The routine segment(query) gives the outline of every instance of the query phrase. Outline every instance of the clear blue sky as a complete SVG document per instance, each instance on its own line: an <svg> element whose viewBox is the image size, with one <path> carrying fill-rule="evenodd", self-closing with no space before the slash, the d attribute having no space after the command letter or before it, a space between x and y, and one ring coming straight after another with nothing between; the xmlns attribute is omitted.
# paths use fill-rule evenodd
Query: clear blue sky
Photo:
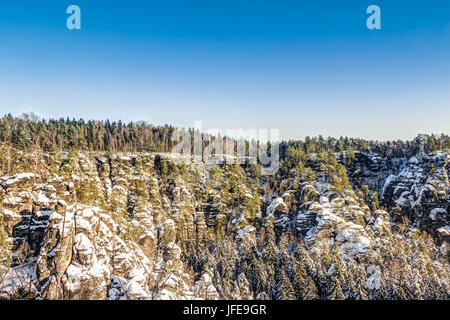
<svg viewBox="0 0 450 320"><path fill-rule="evenodd" d="M194 120L202 120L205 128L279 128L282 138L302 138L307 135L348 136L378 139L409 139L420 133L450 133L450 0L411 1L391 0L387 1L325 0L306 1L224 0L98 1L77 0L67 1L0 1L0 113L18 114L33 111L43 118L66 116L100 119L145 120L151 123L192 127ZM82 30L66 30L66 9L71 3L81 6ZM366 9L371 3L381 6L382 30L366 29Z"/></svg>

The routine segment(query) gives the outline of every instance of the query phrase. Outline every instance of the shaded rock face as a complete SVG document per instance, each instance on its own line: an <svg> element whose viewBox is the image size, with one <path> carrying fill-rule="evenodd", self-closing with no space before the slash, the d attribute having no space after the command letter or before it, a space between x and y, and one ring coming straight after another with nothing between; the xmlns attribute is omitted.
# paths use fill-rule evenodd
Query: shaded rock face
<svg viewBox="0 0 450 320"><path fill-rule="evenodd" d="M348 169L349 173L349 176L355 183L360 184L364 183L372 190L377 190L383 186L388 176L392 174L394 175L399 173L400 169L405 165L405 159L392 159L384 158L380 156L372 154L368 154L357 152L355 155L355 160Z"/></svg>
<svg viewBox="0 0 450 320"><path fill-rule="evenodd" d="M448 213L450 208L450 186L448 178L450 170L448 164L450 157L448 153L438 153L434 155L417 155L404 159L386 159L368 154L356 153L356 160L349 169L349 175L354 182L360 185L365 184L370 188L372 192L377 191L380 197L381 203L389 212L394 222L401 222L406 217L417 227L424 230L442 240L437 229L450 225L450 217Z"/></svg>

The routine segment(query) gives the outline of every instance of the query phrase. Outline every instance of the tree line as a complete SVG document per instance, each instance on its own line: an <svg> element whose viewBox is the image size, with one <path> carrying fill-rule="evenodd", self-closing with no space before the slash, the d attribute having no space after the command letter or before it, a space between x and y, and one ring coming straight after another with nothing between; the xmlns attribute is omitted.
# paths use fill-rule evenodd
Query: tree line
<svg viewBox="0 0 450 320"><path fill-rule="evenodd" d="M20 118L7 114L0 119L0 141L20 150L25 150L39 148L46 152L61 150L73 150L127 152L170 152L177 142L172 140L172 136L176 128L169 125L155 126L142 121L125 123L121 121L104 121L62 118L45 120L40 119L33 114L23 114ZM420 153L435 153L440 150L450 150L450 137L445 134L437 135L433 134L427 135L421 134L411 141L405 141L399 140L382 142L378 141L344 137L337 138L307 137L303 140L292 140L280 142L280 159L286 159L294 150L305 154L318 153L324 150L328 152L352 153L356 151L377 153L383 156L402 157ZM193 129L188 129L191 133Z"/></svg>

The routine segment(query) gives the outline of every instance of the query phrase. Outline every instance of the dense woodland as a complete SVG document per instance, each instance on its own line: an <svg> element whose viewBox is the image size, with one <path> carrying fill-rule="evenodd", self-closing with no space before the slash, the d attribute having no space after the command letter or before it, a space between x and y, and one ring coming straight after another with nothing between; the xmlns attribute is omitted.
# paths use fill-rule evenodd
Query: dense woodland
<svg viewBox="0 0 450 320"><path fill-rule="evenodd" d="M143 170L147 155L133 155L133 160L122 160L115 152L170 152L174 143L170 140L175 127L150 125L143 122L131 123L61 119L57 120L41 120L32 115L25 115L19 118L8 115L0 120L0 130L2 175L30 171L56 174L69 184L74 179L74 196L67 201L79 204L100 206L121 224L124 241L137 242L141 232L134 216L139 206L152 213L163 212L158 230L163 230L164 219L175 219L176 243L181 249L180 259L195 282L208 273L221 299L449 299L449 246L430 234L438 227L412 220L418 212L397 205L389 198L379 199L377 186L362 184L351 175L367 164L357 157L357 153L365 153L377 158L406 158L419 154L425 155L411 170L413 174L420 169L433 179L434 187L439 193L440 204L434 200L432 206L448 205L445 177L446 170L440 158L433 159L433 155L450 149L449 135L420 135L411 141L380 142L349 138L306 137L303 141L285 141L280 144L280 170L274 177L260 177L254 167L234 165L209 168L206 182L201 180L198 171L157 156L154 161L154 172ZM358 235L370 239L372 245L359 256L342 252L335 239L350 229ZM310 237L293 227L300 212L313 215L308 227L313 230L317 221L310 208L320 208L324 224ZM206 220L215 220L207 229L204 222L196 222L197 231L180 234L193 210L205 215ZM248 227L255 227L255 241L238 241L238 232ZM192 204L181 202L173 194L182 187L194 199ZM398 186L411 188L407 177L395 171ZM170 251L163 235L158 240L156 252ZM36 170L38 162L33 155L47 153L44 167ZM192 241L188 234L199 234L199 226L207 230L202 240ZM112 197L106 196L106 180L117 186ZM96 163L94 172L84 172L80 163L90 163ZM103 155L85 157L83 151L100 151ZM9 193L20 195L21 188L6 187ZM278 201L284 204L269 214L269 208ZM70 151L68 160L60 158L59 151ZM198 297L213 298L207 290ZM167 209L162 204L162 198L170 199ZM330 211L335 222L325 222ZM109 167L112 173L104 175L104 166ZM149 288L153 295L159 289L154 286ZM322 201L322 197L330 197L330 203ZM431 210L424 201L423 210ZM97 176L102 176L102 184L97 181ZM36 193L43 189L37 184ZM169 269L160 272L167 275ZM43 286L43 279L37 286Z"/></svg>
<svg viewBox="0 0 450 320"><path fill-rule="evenodd" d="M175 128L169 125L161 126L154 126L145 122L132 122L128 123L104 121L65 119L59 119L41 120L33 114L25 114L20 117L14 117L10 113L0 119L0 141L11 143L11 146L17 149L24 150L39 148L46 152L58 150L82 150L124 152L170 152L172 148L177 142L171 139ZM375 153L382 156L403 157L422 152L427 153L432 153L450 148L450 139L448 135L432 135L420 135L412 141L390 141L384 142L344 137L337 138L311 137L306 137L304 141L296 140L285 141L280 144L280 154L281 158L288 156L293 150L297 150L296 157L302 157L303 153L308 154L324 151L329 152L358 151Z"/></svg>

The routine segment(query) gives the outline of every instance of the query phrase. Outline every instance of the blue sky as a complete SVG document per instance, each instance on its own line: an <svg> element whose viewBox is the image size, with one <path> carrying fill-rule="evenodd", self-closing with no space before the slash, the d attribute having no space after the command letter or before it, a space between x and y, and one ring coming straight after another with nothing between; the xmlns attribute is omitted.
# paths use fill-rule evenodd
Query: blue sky
<svg viewBox="0 0 450 320"><path fill-rule="evenodd" d="M18 114L32 111L45 118L65 116L100 119L145 120L151 123L192 127L195 120L202 120L205 128L279 128L282 139L302 138L308 135L347 136L377 139L409 139L420 133L449 133L450 105L450 0L404 1L399 0L379 1L311 1L219 0L198 1L176 0L154 1L29 1L0 1L0 113ZM82 30L66 30L66 8L73 3L81 7ZM381 7L382 30L366 29L366 7L375 3Z"/></svg>

